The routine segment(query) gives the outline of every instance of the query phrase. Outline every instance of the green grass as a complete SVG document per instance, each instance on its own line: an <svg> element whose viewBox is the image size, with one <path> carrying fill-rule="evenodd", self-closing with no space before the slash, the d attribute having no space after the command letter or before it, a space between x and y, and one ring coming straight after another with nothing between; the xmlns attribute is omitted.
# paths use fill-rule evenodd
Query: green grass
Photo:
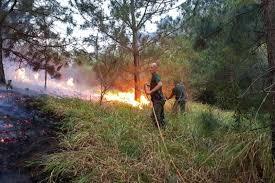
<svg viewBox="0 0 275 183"><path fill-rule="evenodd" d="M232 111L224 111L205 105L193 103L189 105L189 112L178 116L171 115L168 111L167 118L168 123L166 129L162 131L164 138L165 146L160 137L159 131L153 125L150 119L150 107L141 110L122 104L111 104L106 107L75 99L59 99L48 97L38 101L40 107L43 112L56 115L62 118L59 138L60 142L58 146L59 151L51 154L41 156L37 162L44 167L43 171L49 175L47 179L48 182L56 182L65 178L69 182L141 182L247 182L274 181L274 173L272 176L272 165L270 153L270 139L268 130L247 131L248 127L247 123L236 129ZM259 127L262 121L254 121L249 127ZM169 103L166 110L170 111Z"/></svg>

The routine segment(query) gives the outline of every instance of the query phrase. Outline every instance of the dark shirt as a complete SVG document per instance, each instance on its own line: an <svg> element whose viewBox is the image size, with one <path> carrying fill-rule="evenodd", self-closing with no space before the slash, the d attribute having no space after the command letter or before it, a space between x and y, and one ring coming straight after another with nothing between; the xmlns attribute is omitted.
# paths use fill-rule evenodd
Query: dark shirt
<svg viewBox="0 0 275 183"><path fill-rule="evenodd" d="M152 93L151 94L151 100L154 101L159 101L164 100L163 94L162 91L162 87L156 91ZM150 90L151 90L157 86L157 85L161 80L160 76L158 74L154 73L153 75L152 73L152 76L150 84Z"/></svg>
<svg viewBox="0 0 275 183"><path fill-rule="evenodd" d="M175 84L177 85L173 88L172 93L173 91L173 95L175 95L176 100L181 101L182 101L186 99L185 92L185 88L183 84Z"/></svg>

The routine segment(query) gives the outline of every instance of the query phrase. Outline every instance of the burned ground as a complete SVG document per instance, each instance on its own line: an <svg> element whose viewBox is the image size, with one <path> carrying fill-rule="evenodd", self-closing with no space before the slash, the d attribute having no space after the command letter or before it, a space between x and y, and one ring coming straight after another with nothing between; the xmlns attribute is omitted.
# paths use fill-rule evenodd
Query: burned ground
<svg viewBox="0 0 275 183"><path fill-rule="evenodd" d="M52 136L49 129L52 125L50 118L46 119L41 114L35 107L30 105L34 101L34 96L25 95L12 91L0 90L0 164L0 182L6 183L13 182L11 183L24 182L22 183L36 182L35 171L31 173L30 169L25 168L27 164L26 162L35 154L44 153L52 149L50 145L54 144L54 139L49 137Z"/></svg>

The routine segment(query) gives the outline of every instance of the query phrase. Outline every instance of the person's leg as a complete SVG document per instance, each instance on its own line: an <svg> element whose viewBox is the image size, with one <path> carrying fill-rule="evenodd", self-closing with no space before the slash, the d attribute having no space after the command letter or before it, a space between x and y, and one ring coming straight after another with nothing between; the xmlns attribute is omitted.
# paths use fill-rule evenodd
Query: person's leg
<svg viewBox="0 0 275 183"><path fill-rule="evenodd" d="M175 101L172 108L172 112L173 114L177 114L177 111L178 105L177 101Z"/></svg>
<svg viewBox="0 0 275 183"><path fill-rule="evenodd" d="M156 102L151 103L153 104L152 113L151 114L151 118L155 126L157 127L156 116Z"/></svg>
<svg viewBox="0 0 275 183"><path fill-rule="evenodd" d="M154 112L152 108L151 115L150 116L153 122L155 122Z"/></svg>
<svg viewBox="0 0 275 183"><path fill-rule="evenodd" d="M185 112L185 104L186 106L185 101L181 101L180 104L180 112L183 113Z"/></svg>
<svg viewBox="0 0 275 183"><path fill-rule="evenodd" d="M158 126L158 124L161 128L162 124L162 120L161 116L162 110L162 106L160 101L156 101L158 102L154 102L153 107L154 105L154 110L155 114L153 114L154 116L154 121L156 126Z"/></svg>
<svg viewBox="0 0 275 183"><path fill-rule="evenodd" d="M163 101L162 100L161 104L160 108L161 106L160 120L162 122L159 122L163 125L161 126L165 126L165 118L164 107L165 101Z"/></svg>

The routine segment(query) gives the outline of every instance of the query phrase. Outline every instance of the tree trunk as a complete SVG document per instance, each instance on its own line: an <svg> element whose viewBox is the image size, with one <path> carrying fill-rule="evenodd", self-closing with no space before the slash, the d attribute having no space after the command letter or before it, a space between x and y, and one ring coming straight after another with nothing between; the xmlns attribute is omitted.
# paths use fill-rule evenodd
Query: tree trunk
<svg viewBox="0 0 275 183"><path fill-rule="evenodd" d="M106 91L105 92L105 88L101 83L101 89L100 96L100 100L99 101L100 105L102 105L104 96Z"/></svg>
<svg viewBox="0 0 275 183"><path fill-rule="evenodd" d="M267 49L268 57L269 69L271 69L270 76L271 85L273 86L271 89L270 101L271 105L271 112L270 110L271 118L272 144L271 150L273 161L275 161L275 0L262 0L263 5L264 9L264 13L265 25L266 33Z"/></svg>
<svg viewBox="0 0 275 183"><path fill-rule="evenodd" d="M45 69L44 82L44 88L46 91L47 87L47 74L48 74L47 70L48 62L46 61L45 65Z"/></svg>
<svg viewBox="0 0 275 183"><path fill-rule="evenodd" d="M95 46L94 44L95 51L95 55L96 61L98 61L99 49L98 38L99 40L98 33L97 36L95 40Z"/></svg>
<svg viewBox="0 0 275 183"><path fill-rule="evenodd" d="M135 95L135 99L136 101L140 101L141 94L140 85L140 71L139 73L140 67L139 53L138 42L138 31L135 14L135 0L131 0L131 9L132 27L132 36L133 34L132 46L133 52L132 50L134 62L134 79Z"/></svg>
<svg viewBox="0 0 275 183"><path fill-rule="evenodd" d="M47 70L45 70L45 74L44 83L44 88L46 91L47 87Z"/></svg>
<svg viewBox="0 0 275 183"><path fill-rule="evenodd" d="M2 33L2 29L0 25L0 84L4 84L6 83L4 70L3 63L3 46Z"/></svg>
<svg viewBox="0 0 275 183"><path fill-rule="evenodd" d="M139 55L138 53L134 53L133 55L134 59L134 68L135 66L134 73L134 77L135 93L135 99L136 101L140 101L141 94L140 85L140 75L139 70L140 64L139 59Z"/></svg>
<svg viewBox="0 0 275 183"><path fill-rule="evenodd" d="M99 104L102 105L103 101L104 94L101 92L100 97Z"/></svg>

